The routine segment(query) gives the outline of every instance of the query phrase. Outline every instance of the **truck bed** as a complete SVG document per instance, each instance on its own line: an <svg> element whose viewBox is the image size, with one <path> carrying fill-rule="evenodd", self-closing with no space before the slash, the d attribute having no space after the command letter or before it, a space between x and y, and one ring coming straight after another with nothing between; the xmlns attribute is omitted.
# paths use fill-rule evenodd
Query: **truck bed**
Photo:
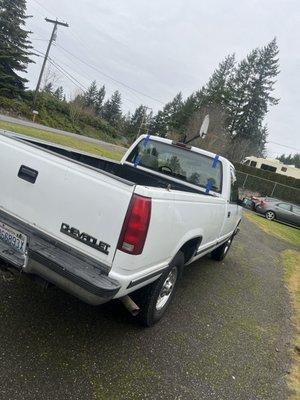
<svg viewBox="0 0 300 400"><path fill-rule="evenodd" d="M156 176L150 172L145 171L126 164L121 164L111 160L87 154L46 143L28 139L20 139L22 140L51 152L67 158L89 167L108 173L137 185L142 185L152 187L171 188L169 189L195 193L201 193L201 191L180 183L175 182L167 177L162 177Z"/></svg>

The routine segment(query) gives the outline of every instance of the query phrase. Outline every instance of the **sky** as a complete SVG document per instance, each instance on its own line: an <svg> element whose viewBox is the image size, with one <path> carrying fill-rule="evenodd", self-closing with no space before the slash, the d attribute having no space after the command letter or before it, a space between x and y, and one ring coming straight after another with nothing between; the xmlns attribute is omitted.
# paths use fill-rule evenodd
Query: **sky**
<svg viewBox="0 0 300 400"><path fill-rule="evenodd" d="M72 98L95 79L99 86L105 84L108 96L118 89L122 94L123 102L123 112L132 111L142 103L156 111L181 91L185 97L203 86L219 63L228 54L235 53L237 60L241 60L254 48L265 45L276 36L280 52L280 74L277 79L274 95L280 99L279 104L271 108L266 118L269 134L267 148L269 157L274 157L279 154L300 152L300 131L298 126L300 107L300 0L212 0L208 1L194 0L94 0L27 0L27 14L34 16L28 20L28 27L32 32L31 39L35 50L45 53L53 25L45 21L45 17L67 22L69 27L59 27L56 42L50 51L50 57L60 68L60 72L52 65L46 75L54 79L57 86L64 86L68 97ZM30 88L35 88L43 57L35 57L36 64L30 64L27 75ZM63 75L61 68L70 75L68 79Z"/></svg>

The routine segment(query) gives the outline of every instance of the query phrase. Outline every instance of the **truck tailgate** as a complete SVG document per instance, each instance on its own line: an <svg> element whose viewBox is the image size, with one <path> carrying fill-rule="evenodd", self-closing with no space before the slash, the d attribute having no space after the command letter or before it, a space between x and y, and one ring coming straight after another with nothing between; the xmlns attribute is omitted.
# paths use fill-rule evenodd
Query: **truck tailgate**
<svg viewBox="0 0 300 400"><path fill-rule="evenodd" d="M124 219L134 188L134 184L71 161L18 140L0 135L0 208L49 235L109 266L111 265Z"/></svg>

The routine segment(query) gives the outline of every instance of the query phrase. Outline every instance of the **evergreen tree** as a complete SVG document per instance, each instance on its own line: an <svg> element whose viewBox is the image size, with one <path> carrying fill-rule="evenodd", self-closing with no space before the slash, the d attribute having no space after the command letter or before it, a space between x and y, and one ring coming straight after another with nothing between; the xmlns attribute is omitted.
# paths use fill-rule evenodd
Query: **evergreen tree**
<svg viewBox="0 0 300 400"><path fill-rule="evenodd" d="M172 117L168 121L168 125L172 128L180 132L183 132L194 114L202 107L206 107L214 104L221 105L225 107L229 102L231 90L230 83L233 78L235 59L235 55L229 55L222 61L214 72L206 85L199 90L195 92L184 101L183 102L181 94L177 95L169 105L171 108L175 106L175 112L172 113ZM168 109L168 105L166 105L167 111Z"/></svg>
<svg viewBox="0 0 300 400"><path fill-rule="evenodd" d="M96 107L98 91L96 81L94 80L91 84L88 89L84 94L84 102L85 106L90 108L94 108Z"/></svg>
<svg viewBox="0 0 300 400"><path fill-rule="evenodd" d="M231 93L231 99L229 103L228 112L229 116L228 121L229 131L234 140L242 139L246 139L255 144L257 151L251 154L261 153L261 147L266 141L266 128L262 127L264 117L268 111L269 106L277 104L278 100L271 95L274 89L275 79L278 74L278 48L275 38L266 46L261 49L255 49L239 64L232 82Z"/></svg>
<svg viewBox="0 0 300 400"><path fill-rule="evenodd" d="M103 104L105 98L106 92L105 86L103 85L98 91L96 96L95 105L95 110L97 114L97 115L101 115Z"/></svg>
<svg viewBox="0 0 300 400"><path fill-rule="evenodd" d="M60 86L53 92L55 93L53 93L56 98L60 101L63 101L65 96L64 95L64 91L62 86Z"/></svg>
<svg viewBox="0 0 300 400"><path fill-rule="evenodd" d="M43 90L44 92L49 94L53 94L53 84L52 82L48 82L44 87Z"/></svg>
<svg viewBox="0 0 300 400"><path fill-rule="evenodd" d="M31 50L32 48L31 43L28 39L29 32L24 29L26 17L26 0L1 0L0 3L0 95L10 97L15 97L19 95L22 95L25 89L25 85L28 80L18 75L18 72L26 72L28 63L33 62L30 58L32 54Z"/></svg>
<svg viewBox="0 0 300 400"><path fill-rule="evenodd" d="M122 118L121 103L121 95L119 91L115 91L109 100L106 101L104 105L102 110L102 114L103 118L107 120L110 124L116 128L120 126Z"/></svg>
<svg viewBox="0 0 300 400"><path fill-rule="evenodd" d="M187 97L187 98L183 103L182 107L179 113L178 114L179 127L181 132L183 132L188 123L190 119L197 110L201 106L203 99L203 94L202 90L200 90Z"/></svg>
<svg viewBox="0 0 300 400"><path fill-rule="evenodd" d="M284 154L283 154L277 158L278 160L282 162L286 165L295 165L295 167L300 168L300 153L293 154L295 155L290 154L287 156Z"/></svg>
<svg viewBox="0 0 300 400"><path fill-rule="evenodd" d="M150 129L152 133L158 134L163 137L167 136L168 131L173 130L177 130L182 124L181 119L182 121L182 109L184 105L182 96L181 92L176 95L172 101L168 103L164 106L163 110L159 111L151 123L151 127Z"/></svg>
<svg viewBox="0 0 300 400"><path fill-rule="evenodd" d="M160 110L153 118L150 124L150 133L153 135L158 135L162 137L166 137L168 132L168 122L166 118L165 112Z"/></svg>
<svg viewBox="0 0 300 400"><path fill-rule="evenodd" d="M148 118L146 110L147 110L145 106L141 105L134 111L130 119L130 123L127 129L127 133L128 137L133 138L135 138L138 134L141 135L145 133L146 133L148 124Z"/></svg>
<svg viewBox="0 0 300 400"><path fill-rule="evenodd" d="M169 129L177 130L180 126L181 122L181 113L183 105L183 97L181 92L179 92L174 98L171 102L167 103L164 109L164 111Z"/></svg>
<svg viewBox="0 0 300 400"><path fill-rule="evenodd" d="M206 105L211 104L216 104L220 105L225 106L229 103L231 96L231 84L233 77L234 73L235 59L235 55L233 54L227 56L219 65L212 75L207 84L203 89L201 94L201 98Z"/></svg>

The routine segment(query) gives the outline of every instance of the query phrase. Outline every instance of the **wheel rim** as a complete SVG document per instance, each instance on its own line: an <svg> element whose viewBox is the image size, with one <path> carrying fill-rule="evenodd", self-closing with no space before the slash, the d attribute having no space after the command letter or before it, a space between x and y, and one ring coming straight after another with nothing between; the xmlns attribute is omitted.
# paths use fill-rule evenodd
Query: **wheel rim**
<svg viewBox="0 0 300 400"><path fill-rule="evenodd" d="M174 289L177 278L178 273L177 271L177 267L173 267L166 278L163 284L156 303L156 310L161 310L167 303Z"/></svg>
<svg viewBox="0 0 300 400"><path fill-rule="evenodd" d="M226 254L229 249L230 245L231 245L231 241L233 240L229 239L226 244L225 248L224 249L224 254Z"/></svg>
<svg viewBox="0 0 300 400"><path fill-rule="evenodd" d="M269 220L273 220L274 218L274 213L272 211L268 211L266 214L266 218Z"/></svg>

